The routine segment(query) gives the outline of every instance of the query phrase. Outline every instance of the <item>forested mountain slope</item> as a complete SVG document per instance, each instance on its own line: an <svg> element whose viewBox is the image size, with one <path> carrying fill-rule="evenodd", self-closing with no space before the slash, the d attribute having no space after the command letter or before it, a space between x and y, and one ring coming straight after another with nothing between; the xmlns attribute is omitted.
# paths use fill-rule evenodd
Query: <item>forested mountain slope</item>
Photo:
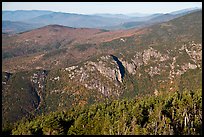
<svg viewBox="0 0 204 137"><path fill-rule="evenodd" d="M16 125L12 130L12 135L202 135L202 94L201 90L196 90L194 91L186 91L181 93L177 92L172 93L172 92L157 96L150 96L138 97L134 99L130 100L125 99L120 101L117 100L99 104L95 104L88 107L83 108L79 106L69 110L51 113L47 115L43 115L36 118L27 120L25 119L18 123Z"/></svg>

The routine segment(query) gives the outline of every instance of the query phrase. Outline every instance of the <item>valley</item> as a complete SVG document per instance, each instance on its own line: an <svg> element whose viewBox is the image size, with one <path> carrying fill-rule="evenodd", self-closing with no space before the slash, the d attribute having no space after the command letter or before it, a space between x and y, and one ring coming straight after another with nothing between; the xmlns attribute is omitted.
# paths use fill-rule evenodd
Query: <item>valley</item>
<svg viewBox="0 0 204 137"><path fill-rule="evenodd" d="M131 112L131 119L133 114L130 109L137 111L133 104L140 104L145 108L142 99L148 102L152 99L155 105L160 105L156 101L168 104L162 97L166 99L170 96L174 101L180 92L185 97L189 93L195 91L196 97L201 98L200 92L202 89L202 10L198 10L190 12L182 13L176 16L169 18L166 14L164 19L157 21L155 20L147 26L116 30L108 30L102 27L88 28L78 28L55 24L47 24L39 28L18 33L2 33L2 113L3 121L2 123L4 130L12 130L13 134L22 133L17 125L15 131L12 124L22 119L38 120L38 116L55 114L66 117L71 121L69 128L62 132L65 134L91 134L97 132L90 130L91 132L79 130L80 126L77 122L78 115L73 119L66 111L74 109L86 116L85 111L94 108L94 117L98 111L95 107L102 107L104 111L116 115L116 111L122 107L114 108L114 112L107 106L108 102L110 107L114 106L114 100L119 105L123 99L128 104L133 108L128 108L127 113ZM141 126L136 130L124 129L124 131L110 131L97 127L104 132L99 134L113 134L117 132L119 134L129 133L133 134L146 133L145 129L149 122L140 122ZM152 113L158 115L161 110L164 116L160 122L167 121L167 117L173 121L177 121L175 118L171 119L167 114L158 107L158 111L152 108L150 117L154 119ZM174 125L170 133L166 128L167 134L177 134L175 127L178 123ZM197 105L195 114L200 115L201 108ZM56 134L47 131L47 129L43 129L43 134ZM193 134L200 134L200 130L196 130L190 132ZM183 129L178 134L187 134ZM143 109L149 113L151 107L147 106L148 110ZM85 125L88 129L90 128L87 121ZM46 12L47 14L41 16L52 16ZM151 134L153 129L147 129ZM177 111L184 111L180 107ZM25 131L27 135L32 131ZM193 101L198 105L200 102ZM62 13L54 14L56 16ZM141 100L137 102L136 98ZM105 103L102 105L97 105L101 103ZM127 117L126 113L122 114ZM131 127L130 125L125 127ZM151 99L146 98L151 97ZM163 134L159 131L157 132Z"/></svg>

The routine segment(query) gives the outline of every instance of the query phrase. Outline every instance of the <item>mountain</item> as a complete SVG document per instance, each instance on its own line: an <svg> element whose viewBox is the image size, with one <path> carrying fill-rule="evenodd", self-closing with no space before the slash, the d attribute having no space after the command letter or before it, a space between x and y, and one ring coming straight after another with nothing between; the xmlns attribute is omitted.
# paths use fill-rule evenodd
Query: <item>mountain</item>
<svg viewBox="0 0 204 137"><path fill-rule="evenodd" d="M124 14L111 14L105 13L107 14L103 13L105 14L100 13L102 14L92 14L94 15L104 17L112 18L116 18L127 19L131 18L131 17Z"/></svg>
<svg viewBox="0 0 204 137"><path fill-rule="evenodd" d="M150 16L150 14L140 13L130 13L125 15L128 15L126 16L133 17L141 17Z"/></svg>
<svg viewBox="0 0 204 137"><path fill-rule="evenodd" d="M103 17L91 15L75 14L67 13L56 12L46 15L44 15L33 18L26 21L24 22L31 23L39 23L47 25L54 24L62 25L67 26L80 28L79 27L91 28L95 28L110 25L116 25L124 21L124 19L114 18Z"/></svg>
<svg viewBox="0 0 204 137"><path fill-rule="evenodd" d="M2 11L2 20L5 21L22 21L36 17L43 15L52 13L52 11L38 10L18 10L14 11Z"/></svg>
<svg viewBox="0 0 204 137"><path fill-rule="evenodd" d="M187 13L194 12L202 9L200 8L195 7L193 8L184 9L176 11L169 13L175 15L176 14Z"/></svg>
<svg viewBox="0 0 204 137"><path fill-rule="evenodd" d="M158 13L156 14L149 15L142 17L132 17L131 20L134 21L145 21L150 20L156 17L158 17L164 14Z"/></svg>
<svg viewBox="0 0 204 137"><path fill-rule="evenodd" d="M10 21L2 21L2 32L7 33L18 33L23 32L34 29L38 28L43 26L44 25L36 24L30 24L22 22Z"/></svg>
<svg viewBox="0 0 204 137"><path fill-rule="evenodd" d="M49 25L47 26L30 31L15 35L14 36L4 35L3 43L3 47L1 47L5 50L2 52L2 58L8 58L26 55L37 53L45 54L50 51L58 49L59 50L66 48L71 48L66 46L71 46L71 43L78 42L82 41L83 39L87 39L91 37L95 34L98 34L105 31L98 29L89 29L83 28L79 29L57 25Z"/></svg>
<svg viewBox="0 0 204 137"><path fill-rule="evenodd" d="M199 11L199 9L191 8L193 9L188 9L182 10L175 12L164 14L154 14L149 16L141 17L136 17L132 18L128 21L117 26L116 24L116 26L112 26L104 27L104 29L124 29L137 28L141 28L153 25L159 23L169 21L171 20L182 16L196 11Z"/></svg>
<svg viewBox="0 0 204 137"><path fill-rule="evenodd" d="M152 25L156 23L168 21L177 17L182 16L191 12L199 10L200 9L194 8L190 8L192 9L186 9L166 14L159 13L153 14L144 14L140 13L126 14L128 15L122 14L97 14L89 15L79 14L75 14L59 12L46 11L38 10L34 10L28 11L24 10L10 11L4 11L2 12L2 16L3 24L6 24L2 26L3 32L17 33L25 31L31 30L34 28L36 28L47 25L51 25L55 24L60 25L71 27L80 28L96 28L114 30L122 29L139 28L146 27Z"/></svg>
<svg viewBox="0 0 204 137"><path fill-rule="evenodd" d="M33 118L41 114L45 115L57 111L64 111L77 107L88 106L92 104L109 101L125 99L130 100L137 96L138 97L146 95L147 98L164 94L165 98L165 108L162 112L169 118L163 118L175 125L174 130L177 124L173 122L179 122L191 113L187 111L186 115L179 115L180 120L176 121L172 120L170 114L174 114L173 109L168 113L170 108L168 107L171 102L178 107L177 103L170 98L168 92L173 93L177 91L179 94L186 91L192 91L189 95L194 96L198 90L202 89L202 11L197 11L171 20L166 22L153 25L145 28L124 30L110 31L98 29L78 28L73 28L57 25L51 25L23 33L14 35L2 34L2 106L3 124L4 130L10 124L12 129L12 123L19 120L23 117L28 116L24 119ZM147 111L144 110L137 115L146 115ZM184 107L190 108L187 101ZM182 97L175 95L178 100ZM70 124L71 129L76 129ZM182 112L183 113L185 109L180 108ZM91 112L86 114L91 116ZM35 122L31 122L31 125L35 124ZM142 124L145 128L147 124ZM77 120L73 123L77 124ZM200 130L196 126L196 130ZM144 107L147 107L145 102ZM144 119L151 115L148 115Z"/></svg>
<svg viewBox="0 0 204 137"><path fill-rule="evenodd" d="M162 15L163 16L159 16L152 19L153 21L158 22L164 21L168 21L175 18L180 17L187 14L198 11L201 11L201 9L193 8L189 8L191 9L186 9L177 11Z"/></svg>
<svg viewBox="0 0 204 137"><path fill-rule="evenodd" d="M27 59L27 55L29 55L40 59L41 60L35 60L37 66L35 67L41 67L37 65L37 64L42 65L47 68L52 68L57 66L54 64L50 64L50 60L57 57L60 61L58 65L60 67L68 65L75 64L88 58L101 53L100 49L96 49L98 44L106 41L110 41L114 39L119 38L122 36L128 36L133 34L139 30L134 29L130 31L112 31L110 32L106 30L99 29L77 28L73 28L64 26L56 25L50 25L30 31L19 34L11 35L2 34L3 39L2 48L3 49L2 54L2 58L5 62L5 66L9 67L5 67L6 72L10 67L9 71L14 71L20 69L17 67L12 69L16 61L21 64L17 65L21 68L22 67L27 70L33 68L27 64L33 63L35 62L30 62L30 59ZM66 54L62 56L58 56L58 52L63 54L63 50ZM53 51L57 56L48 56L53 54L50 52ZM17 61L19 56L23 60ZM13 66L11 62L14 62ZM40 58L39 57L44 57Z"/></svg>

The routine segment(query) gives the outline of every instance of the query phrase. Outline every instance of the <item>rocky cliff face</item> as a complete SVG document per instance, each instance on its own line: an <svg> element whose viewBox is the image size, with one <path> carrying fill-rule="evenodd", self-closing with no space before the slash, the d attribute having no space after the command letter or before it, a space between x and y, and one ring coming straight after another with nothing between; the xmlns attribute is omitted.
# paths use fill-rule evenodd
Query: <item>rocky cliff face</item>
<svg viewBox="0 0 204 137"><path fill-rule="evenodd" d="M45 70L41 70L43 71L38 71L34 73L33 74L30 78L30 80L33 90L37 93L38 97L38 102L39 102L37 107L36 110L37 110L41 107L44 102L44 98L46 94L45 88L46 84L45 81L47 73L47 71Z"/></svg>
<svg viewBox="0 0 204 137"><path fill-rule="evenodd" d="M201 57L202 50L201 44L197 44L192 41L188 45L188 49L186 44L179 48L179 53L175 54L175 56L171 56L171 52L165 54L160 52L152 47L147 48L142 52L136 52L131 56L133 57L128 59L123 55L118 57L111 55L102 56L93 61L87 61L83 63L79 66L73 66L63 69L63 73L67 73L67 78L73 81L78 82L86 88L90 90L94 90L99 92L107 97L111 96L120 97L124 91L122 87L124 86L124 83L130 80L124 79L126 75L131 76L135 81L143 79L141 75L144 71L151 80L158 80L155 82L159 82L168 84L172 84L183 74L190 69L200 68L202 56ZM180 60L183 56L183 52L186 52L188 59L183 61L181 64ZM158 91L160 83L154 87L153 91ZM161 79L157 79L158 76ZM173 89L170 86L169 89ZM57 77L53 78L56 79Z"/></svg>
<svg viewBox="0 0 204 137"><path fill-rule="evenodd" d="M82 66L81 67L77 66L74 66L67 68L64 69L65 72L63 73L68 73L69 79L74 81L78 82L88 89L96 90L101 93L105 96L119 96L120 83L122 83L123 78L121 72L117 63L113 60L111 56L102 56L96 61L90 61L84 62Z"/></svg>

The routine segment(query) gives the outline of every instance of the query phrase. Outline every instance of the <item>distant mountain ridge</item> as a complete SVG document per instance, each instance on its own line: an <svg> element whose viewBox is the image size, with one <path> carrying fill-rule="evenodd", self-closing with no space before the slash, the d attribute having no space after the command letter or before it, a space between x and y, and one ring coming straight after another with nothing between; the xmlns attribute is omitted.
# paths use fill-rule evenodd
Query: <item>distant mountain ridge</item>
<svg viewBox="0 0 204 137"><path fill-rule="evenodd" d="M47 14L53 13L53 11L39 10L18 10L14 11L2 11L2 20L5 21L22 21L36 17Z"/></svg>
<svg viewBox="0 0 204 137"><path fill-rule="evenodd" d="M31 23L39 23L47 25L53 24L57 24L66 26L75 27L76 27L95 28L103 26L114 25L116 25L120 23L126 21L123 19L115 18L105 17L86 15L80 14L66 13L58 12L54 12L54 13L43 15L27 20L24 22Z"/></svg>
<svg viewBox="0 0 204 137"><path fill-rule="evenodd" d="M44 25L35 23L31 24L18 21L2 21L2 32L7 33L18 33L23 32L34 29L38 28L43 26Z"/></svg>
<svg viewBox="0 0 204 137"><path fill-rule="evenodd" d="M144 14L140 13L126 14L95 14L89 15L72 13L56 12L51 11L35 10L28 11L24 10L10 11L3 11L2 14L2 20L4 25L2 26L3 32L17 33L30 30L34 28L40 27L42 26L56 24L70 27L81 28L96 28L112 30L117 29L127 29L134 28L143 27L154 24L155 23L167 21L183 15L194 11L199 10L199 8L190 8L172 12L167 14L158 13L154 14ZM16 22L16 20L18 22L18 26ZM20 22L22 22L22 25L20 25ZM11 21L9 22L4 22L6 21ZM40 25L35 25L38 24Z"/></svg>
<svg viewBox="0 0 204 137"><path fill-rule="evenodd" d="M171 13L163 14L153 14L148 16L142 17L135 17L130 19L131 21L123 23L117 26L109 26L103 28L110 29L123 29L140 28L145 27L159 23L168 21L182 16L193 12L199 11L201 9L195 8L190 8L192 9L188 9L176 11Z"/></svg>
<svg viewBox="0 0 204 137"><path fill-rule="evenodd" d="M173 14L178 14L187 12L188 13L192 11L202 10L201 9L201 8L196 7L194 8L189 8L176 11L170 13Z"/></svg>

